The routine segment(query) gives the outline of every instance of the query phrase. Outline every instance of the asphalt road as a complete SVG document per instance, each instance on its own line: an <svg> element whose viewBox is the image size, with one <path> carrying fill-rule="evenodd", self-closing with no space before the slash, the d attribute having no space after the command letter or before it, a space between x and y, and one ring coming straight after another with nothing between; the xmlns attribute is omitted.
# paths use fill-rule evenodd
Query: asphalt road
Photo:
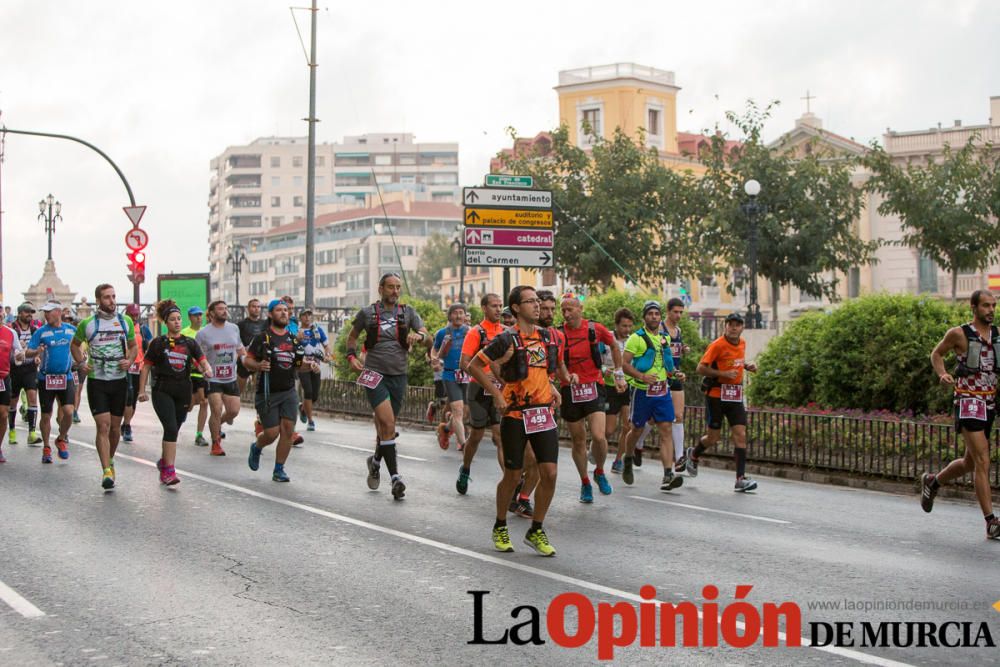
<svg viewBox="0 0 1000 667"><path fill-rule="evenodd" d="M71 459L42 466L38 447L4 445L8 463L0 465L0 665L322 665L337 664L460 665L502 660L505 664L575 665L598 662L596 636L579 648L557 647L547 629L545 611L555 596L575 591L593 602L638 604L640 586L654 585L658 601L693 603L712 618L702 587L717 585L720 614L742 584L754 586L745 600L760 611L766 603L796 602L801 607L803 647L691 648L631 646L614 651L620 664L1000 664L997 648L821 648L809 646L809 622L951 621L986 622L995 642L1000 642L1000 613L989 607L1000 598L1000 543L987 541L978 507L939 499L933 515L925 515L914 498L765 478L754 495L733 494L731 473L707 469L670 495L657 490L661 471L647 461L630 488L613 475L614 495L579 504L579 487L567 449L561 453L557 493L545 527L559 555L542 559L520 542L529 522L510 516L515 554L495 553L490 539L497 466L488 438L473 468L469 494L460 497L453 487L461 455L439 449L432 433L402 429L400 466L408 487L405 501L393 502L385 478L379 492L366 489L364 460L374 439L371 424L323 419L287 463L290 485L270 481L273 451L267 450L256 474L245 464L252 426L247 408L227 434L225 459L193 446L193 424L185 424L178 455L179 487L161 488L153 463L159 456L159 427L147 403L134 420L136 442L119 448L117 489L103 492L89 415L71 430ZM482 638L494 641L531 612L513 608L528 605L540 609L540 645L474 644L473 590L490 592L483 597ZM913 601L967 607L949 610L811 609L810 603L912 605ZM577 611L566 614L566 632L575 634Z"/></svg>

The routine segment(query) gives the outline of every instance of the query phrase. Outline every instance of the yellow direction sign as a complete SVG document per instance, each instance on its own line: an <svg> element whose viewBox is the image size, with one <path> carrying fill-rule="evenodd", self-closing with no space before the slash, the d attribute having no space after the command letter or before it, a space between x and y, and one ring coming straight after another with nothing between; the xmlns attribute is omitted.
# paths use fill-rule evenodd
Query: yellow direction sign
<svg viewBox="0 0 1000 667"><path fill-rule="evenodd" d="M548 228L553 228L553 219L551 210L511 210L497 209L465 208L465 226L508 227Z"/></svg>

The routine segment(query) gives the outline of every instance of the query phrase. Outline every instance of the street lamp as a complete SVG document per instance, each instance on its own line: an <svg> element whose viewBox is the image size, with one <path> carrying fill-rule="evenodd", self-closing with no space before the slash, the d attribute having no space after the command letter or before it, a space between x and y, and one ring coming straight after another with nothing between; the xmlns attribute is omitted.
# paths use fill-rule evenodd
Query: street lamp
<svg viewBox="0 0 1000 667"><path fill-rule="evenodd" d="M61 202L56 201L51 193L47 197L39 201L39 209L40 213L38 219L44 223L46 232L48 237L48 253L47 260L52 261L52 237L55 231L55 222L62 220L61 213Z"/></svg>
<svg viewBox="0 0 1000 667"><path fill-rule="evenodd" d="M756 179L750 179L744 185L744 191L750 200L740 205L749 222L749 249L750 289L747 313L747 327L753 329L760 329L762 325L760 307L758 302L757 283L757 271L758 215L766 211L766 207L758 203L757 198L761 190L761 185Z"/></svg>
<svg viewBox="0 0 1000 667"><path fill-rule="evenodd" d="M226 258L226 262L232 265L232 269L235 281L235 299L237 305L241 304L240 300L239 277L242 269L242 265L249 263L244 247L241 243L233 242L229 250Z"/></svg>

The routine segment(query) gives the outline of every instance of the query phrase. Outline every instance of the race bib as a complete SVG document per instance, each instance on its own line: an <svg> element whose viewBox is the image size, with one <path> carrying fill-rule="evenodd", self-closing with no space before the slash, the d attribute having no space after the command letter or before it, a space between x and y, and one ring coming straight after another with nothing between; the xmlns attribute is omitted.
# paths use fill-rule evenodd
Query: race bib
<svg viewBox="0 0 1000 667"><path fill-rule="evenodd" d="M368 369L364 369L359 376L356 383L368 389L373 389L377 387L383 378L383 375L375 371Z"/></svg>
<svg viewBox="0 0 1000 667"><path fill-rule="evenodd" d="M64 391L67 387L67 379L66 375L45 375L45 389L48 391Z"/></svg>
<svg viewBox="0 0 1000 667"><path fill-rule="evenodd" d="M459 370L455 372L455 382L459 384L468 384L470 381L470 376L464 371Z"/></svg>
<svg viewBox="0 0 1000 667"><path fill-rule="evenodd" d="M587 403L596 399L598 395L596 383L591 383L570 385L571 395L571 402L575 404L582 403Z"/></svg>
<svg viewBox="0 0 1000 667"><path fill-rule="evenodd" d="M234 373L234 367L230 365L222 365L224 366L219 366L214 369L214 378L223 381L232 381Z"/></svg>
<svg viewBox="0 0 1000 667"><path fill-rule="evenodd" d="M646 391L647 397L661 397L667 395L667 381L661 381L649 385Z"/></svg>
<svg viewBox="0 0 1000 667"><path fill-rule="evenodd" d="M556 423L551 410L547 407L537 407L522 410L522 417L526 434L531 434L556 429Z"/></svg>
<svg viewBox="0 0 1000 667"><path fill-rule="evenodd" d="M670 343L671 356L678 358L682 356L683 352L683 344L678 342Z"/></svg>
<svg viewBox="0 0 1000 667"><path fill-rule="evenodd" d="M140 364L137 362L135 362L129 367L128 372L131 374L137 375L140 374L141 368Z"/></svg>
<svg viewBox="0 0 1000 667"><path fill-rule="evenodd" d="M984 399L973 397L964 397L959 400L959 418L983 421L987 421L987 407Z"/></svg>
<svg viewBox="0 0 1000 667"><path fill-rule="evenodd" d="M721 401L726 402L743 402L743 384L721 384Z"/></svg>

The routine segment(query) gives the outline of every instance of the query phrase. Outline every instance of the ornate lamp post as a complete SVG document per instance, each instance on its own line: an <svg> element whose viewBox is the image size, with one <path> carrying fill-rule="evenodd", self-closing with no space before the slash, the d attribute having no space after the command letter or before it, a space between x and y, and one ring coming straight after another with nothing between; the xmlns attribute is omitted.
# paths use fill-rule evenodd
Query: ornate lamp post
<svg viewBox="0 0 1000 667"><path fill-rule="evenodd" d="M52 238L55 231L55 222L62 220L61 213L61 202L55 200L51 192L47 197L39 201L39 209L40 213L38 219L44 223L45 229L48 239L48 253L47 260L52 261Z"/></svg>
<svg viewBox="0 0 1000 667"><path fill-rule="evenodd" d="M226 258L226 262L232 265L232 269L235 281L235 290L236 304L241 304L240 297L240 286L239 277L242 270L242 265L247 264L249 261L245 253L245 249L241 243L235 242L230 247Z"/></svg>
<svg viewBox="0 0 1000 667"><path fill-rule="evenodd" d="M748 220L749 226L749 268L750 272L749 299L747 314L747 324L749 328L758 329L762 327L760 307L758 302L757 281L757 268L758 218L759 214L765 211L765 207L757 202L757 197L761 190L761 184L754 179L745 182L744 191L749 198L741 207Z"/></svg>

